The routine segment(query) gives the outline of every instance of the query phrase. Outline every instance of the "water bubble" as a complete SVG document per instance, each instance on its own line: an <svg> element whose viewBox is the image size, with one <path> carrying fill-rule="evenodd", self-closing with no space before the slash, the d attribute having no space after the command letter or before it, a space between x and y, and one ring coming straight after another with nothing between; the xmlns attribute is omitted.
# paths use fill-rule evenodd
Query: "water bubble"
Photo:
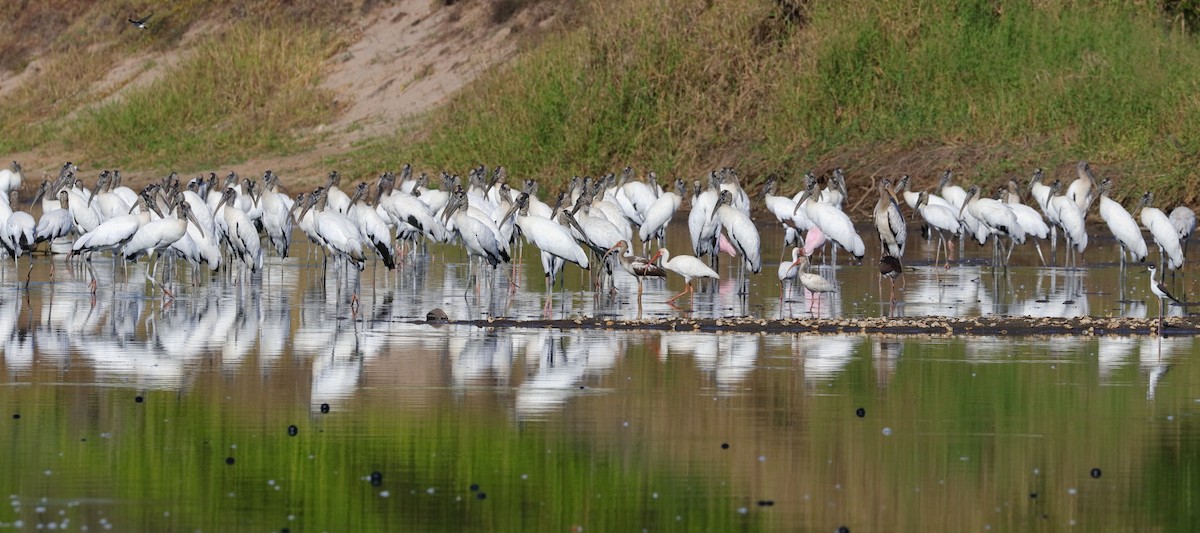
<svg viewBox="0 0 1200 533"><path fill-rule="evenodd" d="M135 397L135 402L138 403L143 403L144 399L141 395Z"/></svg>
<svg viewBox="0 0 1200 533"><path fill-rule="evenodd" d="M235 459L232 457L228 457L225 459L225 463L228 465L232 465L235 463Z"/></svg>
<svg viewBox="0 0 1200 533"><path fill-rule="evenodd" d="M629 427L629 423L630 422L626 421L622 423L624 427Z"/></svg>
<svg viewBox="0 0 1200 533"><path fill-rule="evenodd" d="M748 513L748 508L744 507L739 507L737 510L738 514L740 514L744 515Z"/></svg>
<svg viewBox="0 0 1200 533"><path fill-rule="evenodd" d="M487 498L487 496L485 492L478 492L477 495L476 495L479 500L483 500Z"/></svg>
<svg viewBox="0 0 1200 533"><path fill-rule="evenodd" d="M430 487L426 489L427 494L431 495L435 494L435 489L434 487Z"/></svg>
<svg viewBox="0 0 1200 533"><path fill-rule="evenodd" d="M527 480L528 478L528 474L521 474L520 478L523 480Z"/></svg>
<svg viewBox="0 0 1200 533"><path fill-rule="evenodd" d="M760 462L764 462L766 461L766 457L761 455L758 457L758 461Z"/></svg>
<svg viewBox="0 0 1200 533"><path fill-rule="evenodd" d="M1099 468L1095 468L1091 469L1090 474L1092 478L1097 479L1101 477L1102 473L1101 469Z"/></svg>
<svg viewBox="0 0 1200 533"><path fill-rule="evenodd" d="M659 496L657 492L653 492L651 496L652 496L653 499L657 499Z"/></svg>
<svg viewBox="0 0 1200 533"><path fill-rule="evenodd" d="M386 498L390 496L390 492L388 490L384 490L379 493L379 494L381 497Z"/></svg>
<svg viewBox="0 0 1200 533"><path fill-rule="evenodd" d="M890 427L886 427L882 429L882 434L886 436L890 436L892 433L892 431Z"/></svg>
<svg viewBox="0 0 1200 533"><path fill-rule="evenodd" d="M866 413L865 409L861 407L860 407L856 409L856 415L861 418L865 417Z"/></svg>
<svg viewBox="0 0 1200 533"><path fill-rule="evenodd" d="M298 432L298 427L295 425L290 425L287 431L289 436L293 436L291 437L297 436Z"/></svg>
<svg viewBox="0 0 1200 533"><path fill-rule="evenodd" d="M329 413L330 411L330 405L327 403L322 403L320 407L320 412L324 414L325 413Z"/></svg>
<svg viewBox="0 0 1200 533"><path fill-rule="evenodd" d="M1077 493L1077 489L1073 487L1068 489L1068 494L1071 495L1076 495Z"/></svg>
<svg viewBox="0 0 1200 533"><path fill-rule="evenodd" d="M372 486L380 486L382 482L383 476L382 472L375 471L370 474L370 482Z"/></svg>

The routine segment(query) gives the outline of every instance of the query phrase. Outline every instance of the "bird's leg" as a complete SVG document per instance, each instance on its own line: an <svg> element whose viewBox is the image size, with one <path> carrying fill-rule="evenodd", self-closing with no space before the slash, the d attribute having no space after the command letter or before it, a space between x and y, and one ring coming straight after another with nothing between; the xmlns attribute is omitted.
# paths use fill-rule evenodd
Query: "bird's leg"
<svg viewBox="0 0 1200 533"><path fill-rule="evenodd" d="M1035 240L1034 242L1036 250L1039 256L1039 258L1043 267L1047 264L1041 249L1040 248L1040 243Z"/></svg>
<svg viewBox="0 0 1200 533"><path fill-rule="evenodd" d="M681 292L673 296L666 301L666 303L671 303L682 296L689 293L689 291L691 288L691 284L689 281L686 285L687 287Z"/></svg>

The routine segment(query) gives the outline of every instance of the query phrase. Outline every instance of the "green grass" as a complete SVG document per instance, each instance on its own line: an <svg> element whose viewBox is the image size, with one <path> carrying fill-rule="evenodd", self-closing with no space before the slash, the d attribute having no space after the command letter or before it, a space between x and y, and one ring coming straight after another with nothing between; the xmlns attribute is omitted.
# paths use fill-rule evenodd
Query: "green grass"
<svg viewBox="0 0 1200 533"><path fill-rule="evenodd" d="M862 3L813 2L805 25L784 20L775 2L716 0L703 4L682 1L590 3L581 29L544 40L509 65L487 75L434 114L419 135L403 134L359 148L356 165L372 169L395 167L408 160L429 168L462 169L481 161L508 166L513 176L535 177L561 184L573 174L597 174L630 164L667 175L694 176L721 165L734 165L753 181L773 171L789 177L842 164L854 175L910 172L920 180L931 180L938 169L953 167L968 180L995 181L1042 166L1068 174L1076 159L1087 158L1105 175L1117 176L1120 194L1148 187L1169 198L1194 202L1200 195L1195 177L1200 149L1200 68L1200 45L1153 6L1088 1L1069 4L880 0Z"/></svg>
<svg viewBox="0 0 1200 533"><path fill-rule="evenodd" d="M335 110L331 95L315 89L323 59L330 53L332 38L322 30L267 26L247 22L239 24L201 44L189 58L158 81L125 95L119 100L87 112L68 124L64 138L69 148L84 153L101 166L137 164L158 168L195 167L297 148L296 132L330 118Z"/></svg>

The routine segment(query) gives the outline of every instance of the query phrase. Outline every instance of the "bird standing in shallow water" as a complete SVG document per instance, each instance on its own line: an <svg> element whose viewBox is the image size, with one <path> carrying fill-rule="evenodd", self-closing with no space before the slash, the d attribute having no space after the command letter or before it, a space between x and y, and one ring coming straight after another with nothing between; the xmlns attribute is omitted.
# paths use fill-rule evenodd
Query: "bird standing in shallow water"
<svg viewBox="0 0 1200 533"><path fill-rule="evenodd" d="M642 280L645 277L665 277L665 270L661 267L655 264L646 258L632 255L626 255L629 245L627 241L621 240L607 251L604 257L604 261L615 251L623 269L637 280L639 300L643 291Z"/></svg>
<svg viewBox="0 0 1200 533"><path fill-rule="evenodd" d="M1182 306L1182 302L1172 295L1164 284L1156 279L1156 267L1153 265L1149 265L1148 270L1150 274L1150 287L1151 291L1159 300L1159 324L1158 331L1160 336L1162 335L1163 323L1163 317L1165 305L1165 300L1168 299Z"/></svg>
<svg viewBox="0 0 1200 533"><path fill-rule="evenodd" d="M653 265L657 259L662 259L661 265L663 269L676 273L684 278L686 286L685 290L668 299L666 303L672 303L677 299L686 294L694 294L692 279L696 277L704 277L719 279L719 274L694 256L682 255L671 257L669 251L665 248L660 248L655 255L651 257L650 261Z"/></svg>
<svg viewBox="0 0 1200 533"><path fill-rule="evenodd" d="M895 290L895 281L896 277L903 277L903 268L901 262L897 257L890 255L884 255L879 262L880 282L880 286L884 277L888 278L891 283L890 302L895 302L894 292ZM902 291L905 285L902 282Z"/></svg>

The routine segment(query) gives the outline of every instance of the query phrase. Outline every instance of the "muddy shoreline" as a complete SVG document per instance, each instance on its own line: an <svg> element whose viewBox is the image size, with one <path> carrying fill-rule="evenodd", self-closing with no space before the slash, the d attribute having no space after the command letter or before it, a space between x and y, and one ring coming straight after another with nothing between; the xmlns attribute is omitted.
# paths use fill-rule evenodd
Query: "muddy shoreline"
<svg viewBox="0 0 1200 533"><path fill-rule="evenodd" d="M940 335L1097 336L1158 336L1158 318L1093 317L1059 318L996 316L976 317L887 317L819 319L775 319L736 317L714 319L656 318L638 320L584 317L569 319L535 320L505 318L449 321L429 320L416 323L462 325L484 328L496 328L628 330L796 334L807 333L834 334ZM1171 317L1163 320L1165 336L1200 336L1200 317Z"/></svg>

